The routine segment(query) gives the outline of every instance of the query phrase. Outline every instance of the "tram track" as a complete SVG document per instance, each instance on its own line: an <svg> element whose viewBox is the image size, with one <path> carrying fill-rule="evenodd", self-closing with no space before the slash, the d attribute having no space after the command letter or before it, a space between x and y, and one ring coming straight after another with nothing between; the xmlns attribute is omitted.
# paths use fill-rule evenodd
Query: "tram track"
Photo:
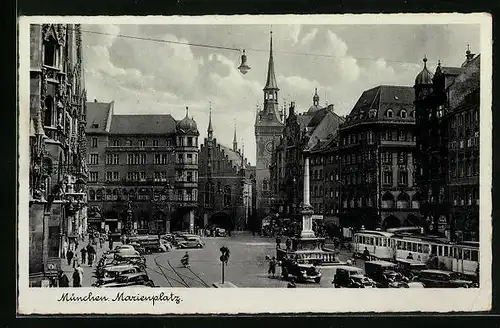
<svg viewBox="0 0 500 328"><path fill-rule="evenodd" d="M171 264L170 259L167 259L167 263L168 267L164 266L165 265L159 263L158 259L163 256L158 256L153 259L160 272L151 268L147 269L162 275L167 281L170 287L174 287L173 282L175 282L187 288L194 287L199 287L197 286L191 286L195 283L204 287L210 287L196 272L189 267L187 267L188 270L193 276L186 275L181 273ZM175 273L175 279L169 272ZM185 280L191 280L189 282Z"/></svg>

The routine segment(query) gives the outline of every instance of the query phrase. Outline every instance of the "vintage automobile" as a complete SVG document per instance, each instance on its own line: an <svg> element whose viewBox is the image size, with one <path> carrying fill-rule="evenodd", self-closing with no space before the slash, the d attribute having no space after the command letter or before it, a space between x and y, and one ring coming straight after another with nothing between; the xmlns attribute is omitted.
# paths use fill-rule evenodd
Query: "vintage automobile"
<svg viewBox="0 0 500 328"><path fill-rule="evenodd" d="M98 280L97 280L96 284L104 284L115 281L117 277L124 274L133 273L145 272L145 268L137 265L129 264L121 264L119 265L115 265L104 267L102 268L97 276Z"/></svg>
<svg viewBox="0 0 500 328"><path fill-rule="evenodd" d="M114 281L98 285L97 287L104 287L108 288L115 287L126 287L130 286L139 287L155 287L154 283L149 277L146 272L137 272L135 273L125 273L118 276L116 278Z"/></svg>
<svg viewBox="0 0 500 328"><path fill-rule="evenodd" d="M179 241L177 245L177 247L185 249L186 248L203 248L205 244L203 240L198 236L194 237L188 236L190 237L186 237L185 240Z"/></svg>
<svg viewBox="0 0 500 328"><path fill-rule="evenodd" d="M281 267L282 267L281 271L283 279L287 280L293 277L298 281L305 282L303 281L312 280L316 283L320 283L321 277L322 275L319 269L318 269L312 264L298 263L297 261L285 258L281 262Z"/></svg>
<svg viewBox="0 0 500 328"><path fill-rule="evenodd" d="M463 279L458 273L449 271L429 269L427 270L422 270L416 278L415 280L420 282L427 288L474 288L479 286L471 280Z"/></svg>
<svg viewBox="0 0 500 328"><path fill-rule="evenodd" d="M398 258L397 260L396 258L396 265L397 263L396 271L400 273L405 277L406 277L410 280L411 280L418 275L420 271L427 269L427 265L426 264L422 262L417 260L407 259Z"/></svg>
<svg viewBox="0 0 500 328"><path fill-rule="evenodd" d="M334 278L332 282L335 288L342 288L340 287L349 288L355 288L355 286L352 286L352 282L350 278L352 276L356 275L363 274L363 270L357 267L351 266L338 266L335 273Z"/></svg>
<svg viewBox="0 0 500 328"><path fill-rule="evenodd" d="M405 284L409 280L404 278L400 273L396 272L397 264L390 262L378 260L376 261L365 261L365 269L366 275L370 278L374 280L378 288L399 288L403 287L404 282Z"/></svg>

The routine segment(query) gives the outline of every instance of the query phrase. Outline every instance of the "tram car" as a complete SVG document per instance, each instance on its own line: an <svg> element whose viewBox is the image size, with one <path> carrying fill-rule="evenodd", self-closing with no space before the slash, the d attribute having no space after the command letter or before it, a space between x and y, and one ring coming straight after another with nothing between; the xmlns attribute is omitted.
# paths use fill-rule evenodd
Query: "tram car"
<svg viewBox="0 0 500 328"><path fill-rule="evenodd" d="M410 230L384 231L362 230L354 234L354 252L359 255L363 254L365 248L369 251L370 256L384 260L406 259L411 258L428 264L432 257L437 259L438 268L444 269L470 276L475 276L479 263L479 242L470 242L452 243L443 238L419 235Z"/></svg>

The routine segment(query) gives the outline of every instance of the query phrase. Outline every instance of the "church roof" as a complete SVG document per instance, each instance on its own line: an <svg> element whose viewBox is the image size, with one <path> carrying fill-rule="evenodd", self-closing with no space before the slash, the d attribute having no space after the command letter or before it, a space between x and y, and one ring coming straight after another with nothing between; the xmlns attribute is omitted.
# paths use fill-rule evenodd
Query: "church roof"
<svg viewBox="0 0 500 328"><path fill-rule="evenodd" d="M312 133L308 143L308 147L313 147L313 149L317 147L323 148L329 141L332 137L332 135L336 134L340 125L344 122L344 119L335 113L331 111L327 110L325 114Z"/></svg>
<svg viewBox="0 0 500 328"><path fill-rule="evenodd" d="M424 57L423 62L424 62L424 66L422 70L417 76L415 79L415 85L419 85L432 84L433 74L428 70L426 66L427 58Z"/></svg>

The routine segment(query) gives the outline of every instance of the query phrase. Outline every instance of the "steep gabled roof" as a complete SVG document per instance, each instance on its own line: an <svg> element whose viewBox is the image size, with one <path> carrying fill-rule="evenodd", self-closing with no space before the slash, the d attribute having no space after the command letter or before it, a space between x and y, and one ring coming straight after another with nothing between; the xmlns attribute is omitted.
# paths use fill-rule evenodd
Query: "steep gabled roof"
<svg viewBox="0 0 500 328"><path fill-rule="evenodd" d="M386 112L388 109L392 109L394 113L392 119L398 120L402 119L397 114L404 108L409 114L414 108L414 91L413 87L403 86L381 85L363 92L348 116L347 121L358 121L380 119L389 120L392 118L385 117ZM370 118L369 113L372 109L377 111L375 117ZM414 120L410 115L406 115L408 120Z"/></svg>
<svg viewBox="0 0 500 328"><path fill-rule="evenodd" d="M316 142L321 147L325 146L329 142L329 138L336 134L340 125L344 122L344 119L335 113L331 111L327 110L325 115L321 121L317 126L311 136L309 140L308 146L313 146Z"/></svg>
<svg viewBox="0 0 500 328"><path fill-rule="evenodd" d="M109 128L112 119L114 102L107 103L94 101L95 102L87 102L86 107L87 107L86 128L86 133L90 133L109 132Z"/></svg>
<svg viewBox="0 0 500 328"><path fill-rule="evenodd" d="M169 114L162 114L158 115L114 115L111 125L110 132L114 134L171 134L175 133L176 123L175 119Z"/></svg>
<svg viewBox="0 0 500 328"><path fill-rule="evenodd" d="M227 155L229 160L232 161L232 165L237 167L238 170L241 169L242 159L242 155L237 152L234 151L230 148L221 144L219 144L221 150L223 150L225 155Z"/></svg>

